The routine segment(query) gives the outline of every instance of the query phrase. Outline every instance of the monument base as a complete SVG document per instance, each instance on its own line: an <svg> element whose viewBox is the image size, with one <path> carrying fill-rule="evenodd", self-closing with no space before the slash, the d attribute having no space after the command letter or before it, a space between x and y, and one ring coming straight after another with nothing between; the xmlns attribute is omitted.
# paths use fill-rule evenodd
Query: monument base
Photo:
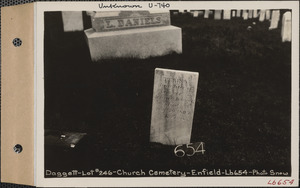
<svg viewBox="0 0 300 188"><path fill-rule="evenodd" d="M173 26L160 26L162 27L144 28L105 32L95 32L92 28L84 31L87 41L89 48L92 61L97 61L102 59L113 58L121 58L119 57L132 58L130 57L143 59L145 58L165 55L174 52L178 53L182 53L182 39L181 28Z"/></svg>

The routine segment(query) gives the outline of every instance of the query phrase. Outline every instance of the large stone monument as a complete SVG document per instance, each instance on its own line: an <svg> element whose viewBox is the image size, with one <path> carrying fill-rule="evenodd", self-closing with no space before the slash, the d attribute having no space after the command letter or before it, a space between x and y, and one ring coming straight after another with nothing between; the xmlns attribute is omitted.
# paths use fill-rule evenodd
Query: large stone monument
<svg viewBox="0 0 300 188"><path fill-rule="evenodd" d="M198 73L194 72L182 71L166 69L156 68L155 73L153 94L152 113L151 119L150 142L161 143L167 145L171 145L186 144L190 143L192 127L194 112L196 96L198 81Z"/></svg>
<svg viewBox="0 0 300 188"><path fill-rule="evenodd" d="M182 39L181 28L170 25L170 12L164 12L134 11L113 11L111 12L97 12L91 17L92 21L92 28L84 31L85 33L90 52L91 58L94 61L109 58L127 57L140 58L145 58L165 55L173 52L182 53Z"/></svg>

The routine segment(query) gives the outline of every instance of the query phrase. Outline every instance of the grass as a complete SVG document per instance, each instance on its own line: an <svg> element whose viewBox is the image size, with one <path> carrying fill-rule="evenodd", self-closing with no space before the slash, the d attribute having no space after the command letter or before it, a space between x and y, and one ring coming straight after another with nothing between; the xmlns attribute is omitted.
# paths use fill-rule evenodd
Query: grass
<svg viewBox="0 0 300 188"><path fill-rule="evenodd" d="M229 21L194 18L188 15L172 16L172 25L182 27L183 54L172 54L161 57L154 57L142 60L129 58L103 60L97 63L91 62L83 32L63 33L59 21L59 13L47 13L45 19L45 129L84 132L89 134L75 150L63 150L56 147L46 146L46 169L58 170L99 168L106 169L119 168L130 169L151 168L160 169L179 168L220 168L273 169L290 171L291 113L291 43L281 43L280 29L268 31L269 22L258 22L254 25L252 20L233 19ZM174 147L164 146L159 144L149 143L154 72L155 67L199 72L199 78L193 123L192 142L205 142L205 155L199 154L192 157L177 158L173 153ZM248 26L253 28L247 31Z"/></svg>

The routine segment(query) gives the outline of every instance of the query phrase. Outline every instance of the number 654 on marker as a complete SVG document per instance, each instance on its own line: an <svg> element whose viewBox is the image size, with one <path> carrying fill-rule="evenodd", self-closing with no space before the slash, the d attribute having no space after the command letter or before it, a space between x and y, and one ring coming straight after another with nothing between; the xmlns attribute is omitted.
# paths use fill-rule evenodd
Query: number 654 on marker
<svg viewBox="0 0 300 188"><path fill-rule="evenodd" d="M182 145L178 145L174 148L174 152L175 156L180 157L188 156L189 157L193 156L197 153L202 153L203 155L205 151L204 147L205 143L203 142L197 142L195 143L191 143Z"/></svg>

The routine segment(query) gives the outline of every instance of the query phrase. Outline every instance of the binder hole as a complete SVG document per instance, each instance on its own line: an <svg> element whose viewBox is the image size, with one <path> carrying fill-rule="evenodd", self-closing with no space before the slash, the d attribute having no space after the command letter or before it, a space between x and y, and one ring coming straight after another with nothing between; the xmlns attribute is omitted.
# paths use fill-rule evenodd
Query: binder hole
<svg viewBox="0 0 300 188"><path fill-rule="evenodd" d="M16 47L18 47L22 45L22 40L19 38L15 38L13 41L13 45Z"/></svg>
<svg viewBox="0 0 300 188"><path fill-rule="evenodd" d="M23 149L21 145L19 144L18 144L13 147L15 148L13 148L16 153L21 153Z"/></svg>

